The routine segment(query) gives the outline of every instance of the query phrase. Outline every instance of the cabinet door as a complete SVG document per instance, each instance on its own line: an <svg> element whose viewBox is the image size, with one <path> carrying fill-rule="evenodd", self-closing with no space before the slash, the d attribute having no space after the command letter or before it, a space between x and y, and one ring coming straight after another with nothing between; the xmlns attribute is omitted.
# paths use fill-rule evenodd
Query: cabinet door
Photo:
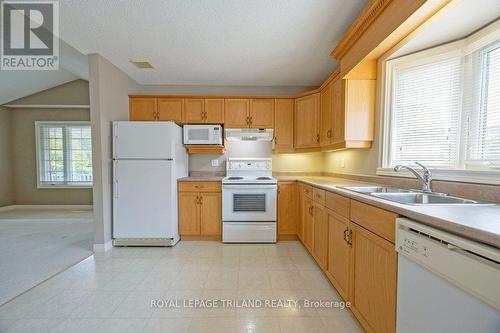
<svg viewBox="0 0 500 333"><path fill-rule="evenodd" d="M298 238L304 243L304 213L305 201L304 203L305 196L303 195L302 184L298 184L297 187L299 204L298 207L299 211L298 212L298 217L297 234Z"/></svg>
<svg viewBox="0 0 500 333"><path fill-rule="evenodd" d="M225 128L244 128L249 126L248 122L249 110L249 99L225 99L225 108L224 112L225 116Z"/></svg>
<svg viewBox="0 0 500 333"><path fill-rule="evenodd" d="M277 152L293 152L293 140L294 108L294 99L275 99L274 120L274 133L275 137L274 142L274 150Z"/></svg>
<svg viewBox="0 0 500 333"><path fill-rule="evenodd" d="M325 207L317 203L313 203L313 219L314 221L313 226L314 230L313 241L313 254L317 261L320 267L325 271L327 267L328 247L328 218Z"/></svg>
<svg viewBox="0 0 500 333"><path fill-rule="evenodd" d="M278 186L278 238L289 235L288 236L297 234L297 223L298 209L297 192L296 183L279 183Z"/></svg>
<svg viewBox="0 0 500 333"><path fill-rule="evenodd" d="M327 274L337 290L344 300L348 300L349 282L349 267L351 246L349 245L345 236L349 229L349 220L338 215L332 212L328 212L328 222L329 226L328 233L328 257Z"/></svg>
<svg viewBox="0 0 500 333"><path fill-rule="evenodd" d="M129 119L133 121L149 121L156 120L157 102L156 98L150 97L152 98L129 98Z"/></svg>
<svg viewBox="0 0 500 333"><path fill-rule="evenodd" d="M319 93L297 99L295 103L295 129L294 133L295 137L295 148L304 148L319 147L319 120L320 106L319 108L320 100Z"/></svg>
<svg viewBox="0 0 500 333"><path fill-rule="evenodd" d="M250 127L255 128L273 128L274 104L274 99L268 99L252 99L250 107Z"/></svg>
<svg viewBox="0 0 500 333"><path fill-rule="evenodd" d="M333 116L332 107L332 84L329 84L321 91L320 96L320 145L323 146L331 144L332 139L332 120Z"/></svg>
<svg viewBox="0 0 500 333"><path fill-rule="evenodd" d="M337 143L341 142L345 140L345 80L340 79L333 82L333 97L332 101L333 111L333 134L332 143Z"/></svg>
<svg viewBox="0 0 500 333"><path fill-rule="evenodd" d="M195 192L179 192L179 231L180 235L200 235L200 209L199 200L200 194Z"/></svg>
<svg viewBox="0 0 500 333"><path fill-rule="evenodd" d="M201 235L212 236L221 235L221 225L222 221L221 216L221 193L201 193L201 208L200 215Z"/></svg>
<svg viewBox="0 0 500 333"><path fill-rule="evenodd" d="M206 123L215 124L223 124L224 122L224 99L205 99L205 113L206 117L205 121Z"/></svg>
<svg viewBox="0 0 500 333"><path fill-rule="evenodd" d="M182 123L183 105L183 99L177 98L158 98L158 104L159 120L168 121L173 121L178 123Z"/></svg>
<svg viewBox="0 0 500 333"><path fill-rule="evenodd" d="M304 219L303 218L304 227L303 225L304 231L304 244L311 254L312 253L313 247L314 227L313 212L314 208L312 200L306 197L304 200L304 209L303 213Z"/></svg>
<svg viewBox="0 0 500 333"><path fill-rule="evenodd" d="M205 123L205 99L185 99L184 101L183 118L183 122L188 124L192 123L196 124L197 123Z"/></svg>
<svg viewBox="0 0 500 333"><path fill-rule="evenodd" d="M353 310L359 315L361 324L368 327L367 331L388 333L395 332L396 324L396 294L397 272L397 257L394 245L390 242L351 222L353 248L352 265L351 265L353 281L350 300L353 305Z"/></svg>

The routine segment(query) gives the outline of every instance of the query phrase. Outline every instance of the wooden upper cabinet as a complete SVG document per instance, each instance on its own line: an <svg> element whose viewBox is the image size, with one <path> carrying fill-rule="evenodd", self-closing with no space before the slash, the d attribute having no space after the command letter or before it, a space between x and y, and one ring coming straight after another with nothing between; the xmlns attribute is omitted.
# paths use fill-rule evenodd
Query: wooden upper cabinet
<svg viewBox="0 0 500 333"><path fill-rule="evenodd" d="M333 119L332 90L332 83L329 83L320 93L320 145L323 146L330 144L332 142L333 132Z"/></svg>
<svg viewBox="0 0 500 333"><path fill-rule="evenodd" d="M224 124L224 99L220 98L215 98L211 99L207 98L205 101L205 122L212 124Z"/></svg>
<svg viewBox="0 0 500 333"><path fill-rule="evenodd" d="M224 112L225 128L244 128L249 126L249 122L248 119L249 115L250 103L249 99L225 99L225 108Z"/></svg>
<svg viewBox="0 0 500 333"><path fill-rule="evenodd" d="M182 123L182 117L183 113L184 101L182 98L157 98L157 104L159 116L158 120L169 121L173 121L178 123Z"/></svg>
<svg viewBox="0 0 500 333"><path fill-rule="evenodd" d="M336 289L345 301L349 296L349 273L350 255L351 247L345 237L349 229L349 220L328 210L328 262L326 274L332 282Z"/></svg>
<svg viewBox="0 0 500 333"><path fill-rule="evenodd" d="M352 309L367 332L377 332L392 333L396 332L396 301L397 279L397 256L394 245L390 242L351 222L352 234L351 268L352 284L349 300L352 304Z"/></svg>
<svg viewBox="0 0 500 333"><path fill-rule="evenodd" d="M319 147L320 135L319 131L320 109L320 93L314 94L299 98L295 100L295 129L294 133L295 139L294 138L295 148L310 148Z"/></svg>
<svg viewBox="0 0 500 333"><path fill-rule="evenodd" d="M183 120L184 123L205 123L205 99L189 99L184 99Z"/></svg>
<svg viewBox="0 0 500 333"><path fill-rule="evenodd" d="M221 225L222 221L221 212L221 193L200 193L200 227L201 235L214 236L221 235Z"/></svg>
<svg viewBox="0 0 500 333"><path fill-rule="evenodd" d="M275 99L274 116L274 133L275 137L274 142L274 150L277 152L293 152L294 148L293 139L294 109L294 99Z"/></svg>
<svg viewBox="0 0 500 333"><path fill-rule="evenodd" d="M157 119L157 102L156 98L152 98L148 97L140 98L135 97L129 99L129 119L135 121L151 121Z"/></svg>
<svg viewBox="0 0 500 333"><path fill-rule="evenodd" d="M297 226L298 222L297 219L299 211L298 208L298 197L297 186L296 182L285 183L281 182L278 185L278 206L277 204L278 212L278 239L282 239L288 236L290 237L297 234Z"/></svg>
<svg viewBox="0 0 500 333"><path fill-rule="evenodd" d="M263 98L259 99L252 99L250 102L250 110L249 119L251 128L273 128L274 104L274 99L268 98Z"/></svg>
<svg viewBox="0 0 500 333"><path fill-rule="evenodd" d="M333 127L333 135L331 143L335 148L366 148L370 147L374 137L375 96L376 80L340 79L333 83L332 97Z"/></svg>
<svg viewBox="0 0 500 333"><path fill-rule="evenodd" d="M345 80L339 79L333 83L332 95L333 121L333 130L332 143L340 143L344 141L345 137L345 111L344 107L345 103Z"/></svg>

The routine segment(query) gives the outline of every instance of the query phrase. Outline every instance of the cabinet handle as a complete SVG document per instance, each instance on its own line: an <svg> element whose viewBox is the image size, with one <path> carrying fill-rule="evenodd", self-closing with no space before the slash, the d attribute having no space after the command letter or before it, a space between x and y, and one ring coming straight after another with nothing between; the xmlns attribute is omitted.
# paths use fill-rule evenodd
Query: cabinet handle
<svg viewBox="0 0 500 333"><path fill-rule="evenodd" d="M331 138L332 134L331 136L332 132L331 129L327 131L327 138Z"/></svg>
<svg viewBox="0 0 500 333"><path fill-rule="evenodd" d="M320 141L320 136L321 135L317 134L316 139L317 143L321 142Z"/></svg>
<svg viewBox="0 0 500 333"><path fill-rule="evenodd" d="M344 232L344 239L349 246L352 247L352 230L351 230L347 228L346 229Z"/></svg>
<svg viewBox="0 0 500 333"><path fill-rule="evenodd" d="M249 125L249 116L246 116L246 124Z"/></svg>
<svg viewBox="0 0 500 333"><path fill-rule="evenodd" d="M274 135L274 140L275 144L278 144L277 139L276 135L275 137Z"/></svg>
<svg viewBox="0 0 500 333"><path fill-rule="evenodd" d="M250 123L251 126L253 122L253 117L251 116L249 117Z"/></svg>

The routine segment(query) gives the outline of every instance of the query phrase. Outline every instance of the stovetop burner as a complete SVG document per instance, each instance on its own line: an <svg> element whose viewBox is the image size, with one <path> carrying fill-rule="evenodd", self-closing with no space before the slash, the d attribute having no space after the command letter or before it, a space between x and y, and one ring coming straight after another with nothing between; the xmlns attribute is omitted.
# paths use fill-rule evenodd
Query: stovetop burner
<svg viewBox="0 0 500 333"><path fill-rule="evenodd" d="M260 180L271 180L271 178L269 177L258 177L255 179Z"/></svg>
<svg viewBox="0 0 500 333"><path fill-rule="evenodd" d="M243 177L231 176L233 177L228 177L227 180L239 180L243 179Z"/></svg>

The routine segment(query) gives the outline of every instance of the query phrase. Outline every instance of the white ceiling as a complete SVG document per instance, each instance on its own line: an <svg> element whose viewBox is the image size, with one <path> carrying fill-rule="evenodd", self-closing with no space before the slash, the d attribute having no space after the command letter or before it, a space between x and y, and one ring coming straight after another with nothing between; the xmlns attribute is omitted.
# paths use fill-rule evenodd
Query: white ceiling
<svg viewBox="0 0 500 333"><path fill-rule="evenodd" d="M84 54L95 53L101 54L141 84L211 85L280 86L314 86L320 84L338 64L328 55L368 0L190 0L150 0L146 1L130 0L66 0L60 2L60 32L61 38ZM155 66L155 70L137 70L129 60L148 60Z"/></svg>
<svg viewBox="0 0 500 333"><path fill-rule="evenodd" d="M456 0L445 10L441 11L425 25L420 30L410 41L390 57L397 57L442 44L451 41L463 38L481 28L500 17L500 0Z"/></svg>

